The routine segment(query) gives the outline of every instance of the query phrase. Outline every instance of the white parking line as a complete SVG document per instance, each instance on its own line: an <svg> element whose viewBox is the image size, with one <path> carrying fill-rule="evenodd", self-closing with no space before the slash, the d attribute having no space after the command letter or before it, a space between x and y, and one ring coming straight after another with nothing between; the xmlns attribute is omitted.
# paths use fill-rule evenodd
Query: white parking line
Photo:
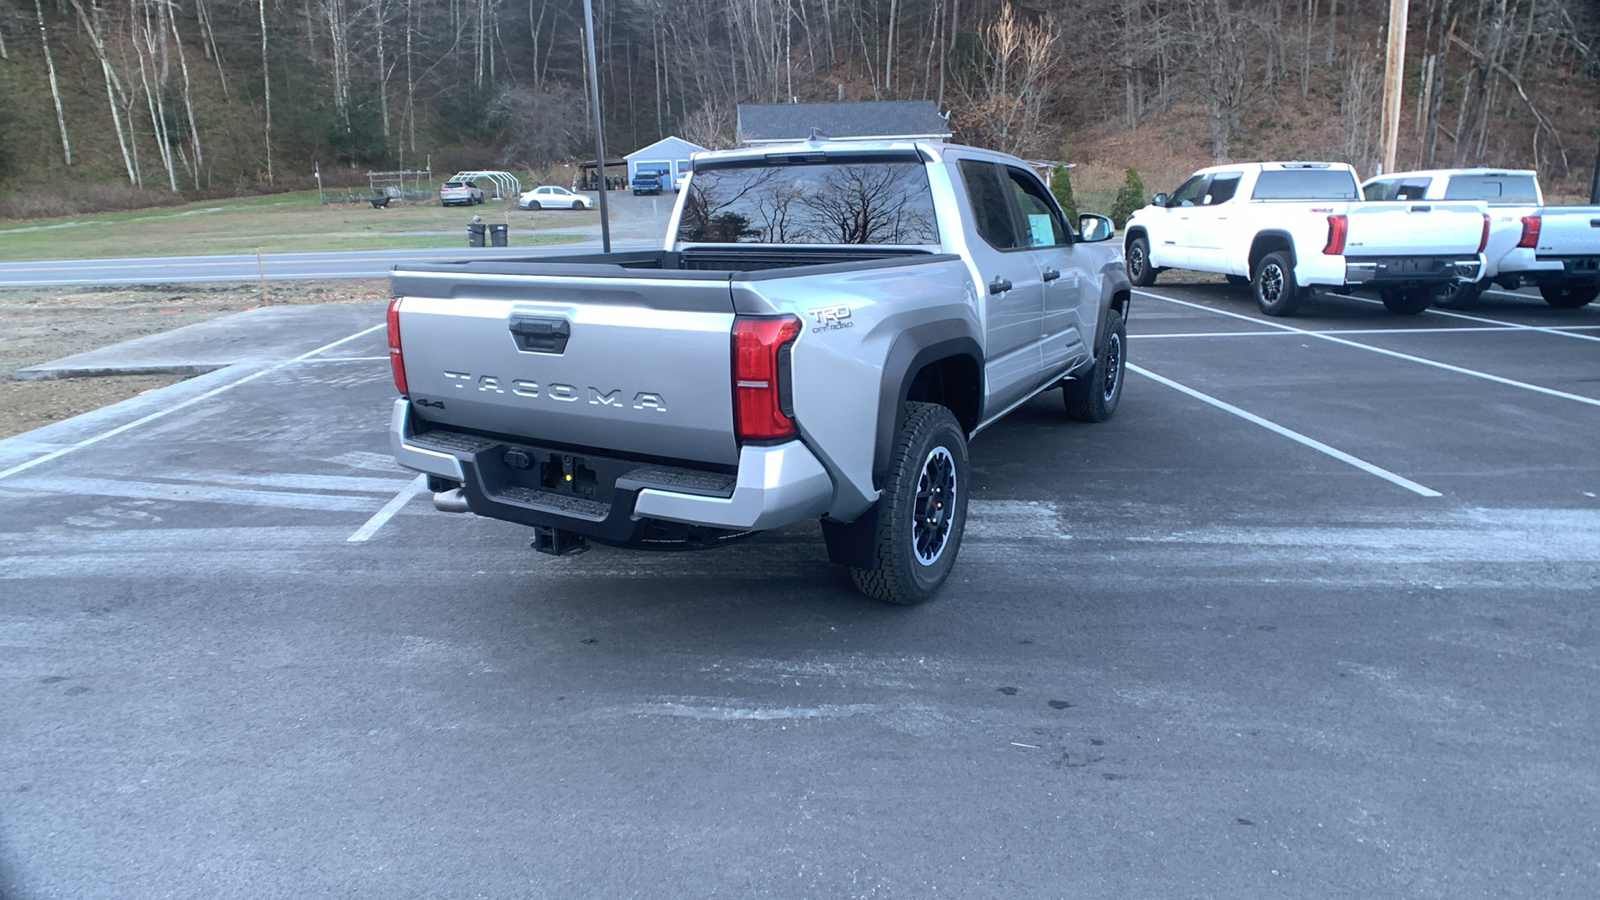
<svg viewBox="0 0 1600 900"><path fill-rule="evenodd" d="M1259 426L1424 497L1440 497L1441 493L1376 465L1204 393L1157 374L1132 363L1126 363L1127 369Z"/></svg>
<svg viewBox="0 0 1600 900"><path fill-rule="evenodd" d="M1344 339L1325 332L1319 332L1273 322L1265 322L1246 315L1136 289L1135 294L1170 303L1275 328L1289 332L1387 356L1398 359L1545 395L1600 408L1600 399L1560 391L1430 359Z"/></svg>
<svg viewBox="0 0 1600 900"><path fill-rule="evenodd" d="M1309 330L1304 333L1321 336L1326 335L1377 335L1400 334L1445 334L1508 331L1522 330L1517 325L1504 325L1497 327L1465 327L1386 329L1339 329L1319 331ZM1274 330L1264 331L1202 332L1145 334L1129 335L1130 339L1191 338L1220 337L1296 337L1297 333L1291 331Z"/></svg>
<svg viewBox="0 0 1600 900"><path fill-rule="evenodd" d="M268 374L384 328L386 324L379 324L324 345L301 355L253 373L161 410L94 436L1 471L0 480L4 479L75 451L123 433L215 396Z"/></svg>
<svg viewBox="0 0 1600 900"><path fill-rule="evenodd" d="M346 542L366 542L414 497L426 489L427 475L418 475L381 509L356 531L347 538Z"/></svg>
<svg viewBox="0 0 1600 900"><path fill-rule="evenodd" d="M1502 324L1510 328L1557 335L1591 341L1600 341L1600 336L1580 333L1578 329L1592 328L1596 326L1576 326L1571 330L1557 327L1524 325L1519 323L1504 323L1497 320L1450 310L1435 309L1426 311L1431 314L1472 321ZM1527 296L1504 291L1486 291L1485 293L1521 299L1529 299Z"/></svg>

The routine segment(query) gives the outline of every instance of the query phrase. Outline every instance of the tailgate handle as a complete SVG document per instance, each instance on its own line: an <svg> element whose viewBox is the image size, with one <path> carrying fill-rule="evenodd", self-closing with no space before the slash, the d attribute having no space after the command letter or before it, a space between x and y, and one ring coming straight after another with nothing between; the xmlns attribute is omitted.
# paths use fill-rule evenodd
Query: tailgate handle
<svg viewBox="0 0 1600 900"><path fill-rule="evenodd" d="M512 316L508 327L515 340L519 350L527 352L538 352L559 354L564 353L571 331L570 322L563 318L522 316Z"/></svg>
<svg viewBox="0 0 1600 900"><path fill-rule="evenodd" d="M1414 205L1410 207L1410 212L1427 212L1431 211L1431 206L1427 205Z"/></svg>

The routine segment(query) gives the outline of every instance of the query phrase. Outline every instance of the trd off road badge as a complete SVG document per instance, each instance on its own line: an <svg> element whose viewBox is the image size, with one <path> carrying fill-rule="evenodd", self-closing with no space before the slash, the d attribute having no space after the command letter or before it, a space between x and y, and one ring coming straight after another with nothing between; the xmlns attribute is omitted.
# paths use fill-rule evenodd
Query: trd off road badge
<svg viewBox="0 0 1600 900"><path fill-rule="evenodd" d="M813 333L853 327L854 323L851 319L851 308L847 305L840 305L814 308L807 311L808 315L813 318L816 326L812 328Z"/></svg>

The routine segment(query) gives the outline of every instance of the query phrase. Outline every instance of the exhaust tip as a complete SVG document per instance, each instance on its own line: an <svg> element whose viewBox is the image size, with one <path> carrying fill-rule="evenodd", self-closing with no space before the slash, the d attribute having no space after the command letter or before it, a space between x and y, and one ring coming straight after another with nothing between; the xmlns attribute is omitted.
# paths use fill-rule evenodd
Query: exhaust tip
<svg viewBox="0 0 1600 900"><path fill-rule="evenodd" d="M436 509L443 512L456 513L466 513L471 511L466 498L460 488L455 488L447 491L437 492L433 494L433 503Z"/></svg>

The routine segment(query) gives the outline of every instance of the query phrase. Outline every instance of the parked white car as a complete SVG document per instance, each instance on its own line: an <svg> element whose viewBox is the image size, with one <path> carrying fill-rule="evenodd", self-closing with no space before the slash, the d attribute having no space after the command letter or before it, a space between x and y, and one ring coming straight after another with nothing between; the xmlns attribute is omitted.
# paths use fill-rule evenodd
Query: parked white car
<svg viewBox="0 0 1600 900"><path fill-rule="evenodd" d="M453 179L443 183L440 188L440 201L442 206L459 205L475 205L484 203L484 195L482 190L470 181Z"/></svg>
<svg viewBox="0 0 1600 900"><path fill-rule="evenodd" d="M519 196L518 204L520 208L528 210L551 209L573 209L580 210L592 208L594 201L590 197L570 191L560 186L539 186L532 190L522 192Z"/></svg>
<svg viewBox="0 0 1600 900"><path fill-rule="evenodd" d="M1449 284L1436 288L1434 305L1454 310L1469 305L1492 283L1511 290L1528 283L1536 284L1547 303L1558 308L1576 308L1592 303L1600 294L1600 206L1547 207L1534 170L1474 168L1399 172L1371 179L1362 188L1368 201L1410 202L1444 200L1481 200L1488 204L1492 228L1485 251L1485 268L1481 281Z"/></svg>

